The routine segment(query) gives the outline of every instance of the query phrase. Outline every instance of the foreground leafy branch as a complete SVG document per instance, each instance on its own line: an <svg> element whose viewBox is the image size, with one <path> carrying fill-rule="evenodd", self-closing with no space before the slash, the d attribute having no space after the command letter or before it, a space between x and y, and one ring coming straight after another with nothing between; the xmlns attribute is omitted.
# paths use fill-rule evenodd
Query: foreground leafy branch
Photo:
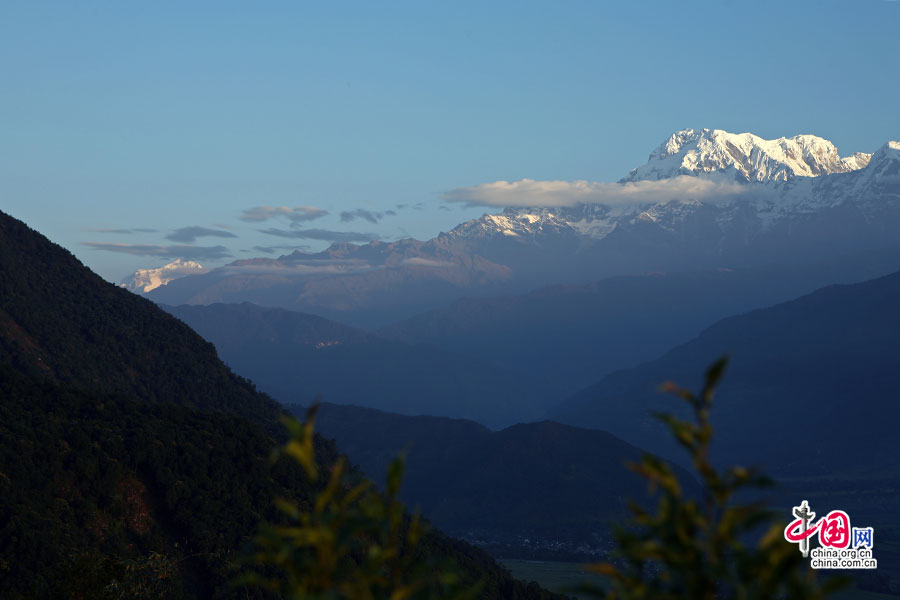
<svg viewBox="0 0 900 600"><path fill-rule="evenodd" d="M346 460L342 457L337 460L310 506L302 507L291 501L279 499L276 504L286 520L285 524L264 526L256 539L256 550L251 563L272 575L247 574L237 583L255 585L289 599L414 600L432 598L471 598L478 594L478 588L463 590L453 567L433 561L421 551L420 543L426 527L418 514L410 517L397 497L404 472L404 462L398 458L389 467L385 489L382 493L369 481L348 473ZM314 427L316 408L312 407L303 423L289 417L282 419L290 434L289 442L276 454L298 462L311 482L322 482L314 451Z"/></svg>
<svg viewBox="0 0 900 600"><path fill-rule="evenodd" d="M649 455L630 467L661 492L656 513L651 513L632 503L633 521L616 532L618 558L615 562L587 565L590 571L606 576L610 583L605 591L586 585L579 592L611 600L711 600L725 598L740 600L766 600L777 598L812 600L823 598L845 582L833 578L820 585L813 572L792 544L785 543L782 534L783 524L774 523L772 514L759 502L739 503L733 498L741 489L767 486L771 482L757 472L741 467L718 471L710 461L709 450L713 429L710 423L710 413L716 388L728 361L724 357L709 368L703 388L698 395L668 382L663 389L687 401L692 411L693 421L681 420L670 414L656 414L682 447L687 450L702 487L700 499L689 498L668 462ZM754 545L745 542L758 537Z"/></svg>

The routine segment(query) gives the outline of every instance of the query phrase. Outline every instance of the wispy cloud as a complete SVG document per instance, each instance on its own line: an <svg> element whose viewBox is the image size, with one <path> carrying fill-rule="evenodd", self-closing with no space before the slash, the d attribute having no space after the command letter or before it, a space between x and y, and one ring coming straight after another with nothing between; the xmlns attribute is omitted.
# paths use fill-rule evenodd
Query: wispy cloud
<svg viewBox="0 0 900 600"><path fill-rule="evenodd" d="M397 214L395 210L375 211L371 211L366 209L358 209L351 211L342 211L340 214L340 218L341 222L350 222L358 219L362 219L370 222L376 224L383 218L386 216L394 216Z"/></svg>
<svg viewBox="0 0 900 600"><path fill-rule="evenodd" d="M234 233L218 229L214 229L197 226L190 226L177 229L165 236L166 239L177 242L187 243L191 243L200 237L210 237L233 238L237 237Z"/></svg>
<svg viewBox="0 0 900 600"><path fill-rule="evenodd" d="M148 228L91 228L86 231L97 233L114 234L122 234L147 233L155 233L159 230Z"/></svg>
<svg viewBox="0 0 900 600"><path fill-rule="evenodd" d="M407 208L411 208L415 210L422 210L424 207L424 202L418 202L412 205L405 203L396 204L395 207L396 210L402 210Z"/></svg>
<svg viewBox="0 0 900 600"><path fill-rule="evenodd" d="M224 273L245 274L249 273L260 274L274 274L291 277L300 277L317 274L342 274L368 271L378 268L364 261L354 260L315 260L290 262L286 264L272 259L262 259L266 261L262 263L249 261L229 264L219 270Z"/></svg>
<svg viewBox="0 0 900 600"><path fill-rule="evenodd" d="M407 258L402 261L401 265L417 266L437 268L444 268L457 266L451 262L434 260L421 257L410 257L412 258Z"/></svg>
<svg viewBox="0 0 900 600"><path fill-rule="evenodd" d="M247 222L261 222L276 218L283 218L292 223L308 222L328 215L328 211L317 207L309 206L300 206L292 208L285 206L267 206L263 205L250 208L243 211L240 220Z"/></svg>
<svg viewBox="0 0 900 600"><path fill-rule="evenodd" d="M320 229L296 229L286 230L274 228L257 230L262 233L279 237L293 239L309 239L322 241L341 242L368 242L381 238L378 234L371 233L335 231Z"/></svg>
<svg viewBox="0 0 900 600"><path fill-rule="evenodd" d="M85 245L94 249L140 256L154 256L172 258L216 260L232 256L225 246L202 247L187 245L172 245L166 246L138 244L128 244L97 242L87 242Z"/></svg>
<svg viewBox="0 0 900 600"><path fill-rule="evenodd" d="M260 252L266 254L273 254L278 251L289 250L309 250L309 245L276 245L274 246L253 246L250 250ZM250 251L248 250L242 250L245 252Z"/></svg>
<svg viewBox="0 0 900 600"><path fill-rule="evenodd" d="M645 205L675 199L704 200L714 198L734 196L748 191L748 186L728 181L719 181L687 176L681 176L657 181L643 181L623 183L603 183L583 181L539 181L527 179L511 182L501 181L454 189L443 194L443 201L451 203L459 203L469 206L556 207L574 205L579 203L612 205Z"/></svg>

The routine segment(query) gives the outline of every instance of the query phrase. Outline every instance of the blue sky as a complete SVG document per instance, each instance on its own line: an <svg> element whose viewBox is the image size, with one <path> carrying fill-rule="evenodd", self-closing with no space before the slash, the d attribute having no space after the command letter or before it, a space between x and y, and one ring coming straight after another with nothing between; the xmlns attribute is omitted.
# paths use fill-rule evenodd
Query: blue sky
<svg viewBox="0 0 900 600"><path fill-rule="evenodd" d="M431 237L485 210L441 203L443 192L497 180L532 179L614 181L646 160L648 153L676 129L711 127L772 138L810 132L831 139L843 154L874 150L890 139L900 139L899 2L857 0L838 2L615 2L167 3L6 2L0 3L0 207L57 241L106 278L117 281L138 267L160 266L178 254L212 265L255 256L276 256L299 244L321 250L332 239ZM292 212L246 213L258 206L307 208Z"/></svg>

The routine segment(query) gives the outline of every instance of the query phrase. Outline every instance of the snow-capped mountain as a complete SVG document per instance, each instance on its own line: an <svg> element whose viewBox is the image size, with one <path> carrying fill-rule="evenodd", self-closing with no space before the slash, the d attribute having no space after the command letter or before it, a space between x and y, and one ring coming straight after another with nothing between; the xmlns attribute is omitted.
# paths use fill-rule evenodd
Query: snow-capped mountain
<svg viewBox="0 0 900 600"><path fill-rule="evenodd" d="M801 135L773 140L766 140L750 133L733 134L722 130L702 130L687 129L676 132L651 153L646 164L633 170L621 182L628 182L667 179L682 175L724 174L737 180L762 182L785 181L798 177L812 177L861 169L868 164L871 155L858 152L848 157L841 157L836 147L829 141L813 135Z"/></svg>
<svg viewBox="0 0 900 600"><path fill-rule="evenodd" d="M135 292L149 292L174 280L181 277L205 273L208 270L198 263L193 261L179 259L161 267L136 270L134 274L122 280L120 286Z"/></svg>
<svg viewBox="0 0 900 600"><path fill-rule="evenodd" d="M524 243L550 234L577 237L585 245L603 239L618 227L650 222L668 230L676 229L696 212L714 210L716 222L727 230L739 216L744 226L759 232L765 232L788 220L836 207L848 202L875 209L894 203L897 184L894 173L899 144L891 141L874 154L856 153L848 157L841 157L832 142L812 135L766 140L749 133L733 134L720 130L687 130L675 133L651 153L648 163L631 171L619 184L625 187L641 185L645 182L675 182L686 177L732 184L729 193L693 197L673 187L672 197L665 197L665 187L660 188L663 199L642 203L580 204L551 208L505 208L501 214L488 214L457 226L448 235L461 240L473 240L497 237Z"/></svg>

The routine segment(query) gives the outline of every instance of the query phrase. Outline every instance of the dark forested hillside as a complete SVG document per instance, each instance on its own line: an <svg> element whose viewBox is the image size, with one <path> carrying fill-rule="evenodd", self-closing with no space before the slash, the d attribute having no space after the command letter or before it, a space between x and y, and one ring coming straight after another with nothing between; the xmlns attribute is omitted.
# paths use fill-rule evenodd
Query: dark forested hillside
<svg viewBox="0 0 900 600"><path fill-rule="evenodd" d="M99 597L115 581L124 593L141 585L168 597L204 597L228 592L228 581L239 572L236 553L255 532L261 518L274 518L273 501L277 494L301 500L310 496L309 486L297 465L283 461L271 469L268 460L274 441L249 421L226 414L202 413L168 403L144 404L123 397L76 391L23 376L4 366L0 372L0 567L0 597ZM335 458L333 445L320 442L319 455L326 464ZM164 578L153 567L164 567L172 572Z"/></svg>
<svg viewBox="0 0 900 600"><path fill-rule="evenodd" d="M548 399L556 399L536 377L518 374L477 359L426 345L414 345L388 340L318 316L244 303L240 304L186 305L165 308L215 345L221 357L238 373L253 380L259 387L285 403L309 403L320 393L328 402L366 406L411 415L429 414L473 419L491 426L501 426L538 417L550 406Z"/></svg>
<svg viewBox="0 0 900 600"><path fill-rule="evenodd" d="M110 393L122 393L144 402L169 402L202 409L227 411L270 426L277 421L278 406L231 372L218 358L214 347L181 322L160 310L151 302L110 284L86 268L70 253L15 219L0 213L0 363L14 366L18 371L76 387Z"/></svg>
<svg viewBox="0 0 900 600"><path fill-rule="evenodd" d="M237 559L262 520L275 518L273 503L277 496L293 498L302 506L309 503L312 490L295 463L270 463L281 408L219 362L212 345L151 303L101 280L65 251L19 222L0 212L0 598L219 598L259 594L230 586L231 578L241 570ZM460 566L465 581L485 580L484 598L543 598L549 595L536 586L518 582L481 550L432 531L423 543L424 554L451 559ZM317 459L326 470L337 456L333 445L317 437Z"/></svg>

